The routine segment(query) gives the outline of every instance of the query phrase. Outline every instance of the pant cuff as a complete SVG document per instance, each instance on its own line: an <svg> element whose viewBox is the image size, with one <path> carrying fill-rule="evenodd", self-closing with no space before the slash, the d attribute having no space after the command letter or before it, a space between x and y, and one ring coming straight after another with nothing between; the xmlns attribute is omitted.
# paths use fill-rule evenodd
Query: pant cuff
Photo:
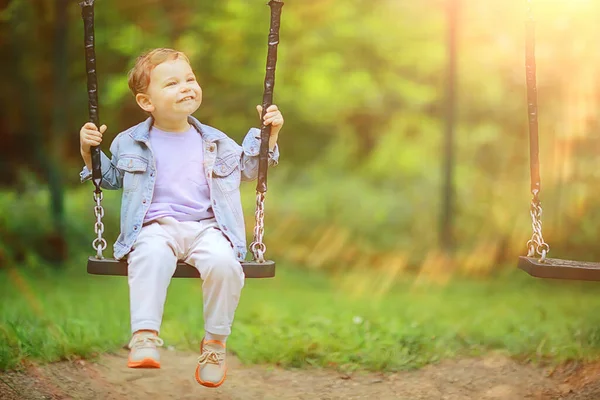
<svg viewBox="0 0 600 400"><path fill-rule="evenodd" d="M231 329L230 327L222 326L212 326L208 325L206 326L205 327L205 331L215 335L223 335L227 336L231 334Z"/></svg>
<svg viewBox="0 0 600 400"><path fill-rule="evenodd" d="M131 324L131 332L132 334L137 331L142 330L153 330L157 332L160 332L160 323L158 323L150 321L137 321L137 322Z"/></svg>

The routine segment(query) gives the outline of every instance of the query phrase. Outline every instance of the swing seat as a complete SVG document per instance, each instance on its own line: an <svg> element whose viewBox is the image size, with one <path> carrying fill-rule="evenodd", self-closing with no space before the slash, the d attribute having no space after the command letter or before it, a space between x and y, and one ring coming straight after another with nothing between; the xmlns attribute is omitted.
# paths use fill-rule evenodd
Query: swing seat
<svg viewBox="0 0 600 400"><path fill-rule="evenodd" d="M549 279L571 280L590 281L600 281L600 263L547 258L543 263L539 262L539 258L533 257L519 256L518 267L533 277Z"/></svg>
<svg viewBox="0 0 600 400"><path fill-rule="evenodd" d="M95 275L124 276L128 276L128 266L126 260L105 259L99 259L90 255L87 265L87 273ZM244 273L246 278L271 278L275 276L275 261L267 260L262 263L250 261L245 261L241 263ZM192 266L182 262L178 262L173 278L200 278L198 270Z"/></svg>

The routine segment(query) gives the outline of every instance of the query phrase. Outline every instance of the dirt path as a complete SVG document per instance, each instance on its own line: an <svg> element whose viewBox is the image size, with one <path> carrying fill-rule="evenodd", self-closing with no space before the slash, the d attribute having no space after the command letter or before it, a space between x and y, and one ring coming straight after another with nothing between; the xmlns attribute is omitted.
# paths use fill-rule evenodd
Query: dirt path
<svg viewBox="0 0 600 400"><path fill-rule="evenodd" d="M449 400L507 400L530 399L549 400L560 399L569 400L600 399L600 363L584 367L566 366L550 374L548 370L520 364L501 355L490 355L481 359L468 359L444 362L415 371L391 374L359 373L348 375L333 371L312 370L286 370L265 366L242 366L234 356L229 356L230 370L227 381L221 388L211 389L200 387L192 377L198 355L173 351L163 351L162 368L158 370L136 370L125 368L127 353L123 351L116 355L104 355L95 362L81 361L62 362L38 367L31 366L26 373L0 373L0 399L6 400L27 399L76 399L129 400L144 399L244 399L277 400L306 399Z"/></svg>

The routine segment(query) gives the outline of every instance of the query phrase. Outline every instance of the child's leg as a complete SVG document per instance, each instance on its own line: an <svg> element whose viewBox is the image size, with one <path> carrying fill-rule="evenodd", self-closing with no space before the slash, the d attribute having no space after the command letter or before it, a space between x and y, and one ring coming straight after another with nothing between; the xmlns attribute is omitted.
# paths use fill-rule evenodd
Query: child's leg
<svg viewBox="0 0 600 400"><path fill-rule="evenodd" d="M177 244L174 238L157 223L144 226L133 248L128 257L128 280L130 292L131 333L143 330L149 330L159 332L161 324L168 286L173 275L177 264Z"/></svg>
<svg viewBox="0 0 600 400"><path fill-rule="evenodd" d="M236 258L231 244L213 221L202 221L200 232L196 237L186 258L186 262L195 266L199 270L203 283L204 316L206 336L201 345L201 354L195 374L195 378L200 384L210 387L218 387L225 381L227 368L225 360L226 356L225 345L226 338L231 332L231 328L245 278L240 264Z"/></svg>
<svg viewBox="0 0 600 400"><path fill-rule="evenodd" d="M236 259L234 251L229 241L219 229L214 220L201 221L202 229L188 252L187 257L184 261L196 267L200 273L202 279L203 303L205 330L209 335L215 335L224 342L226 338L231 332L231 328L245 279L240 262Z"/></svg>

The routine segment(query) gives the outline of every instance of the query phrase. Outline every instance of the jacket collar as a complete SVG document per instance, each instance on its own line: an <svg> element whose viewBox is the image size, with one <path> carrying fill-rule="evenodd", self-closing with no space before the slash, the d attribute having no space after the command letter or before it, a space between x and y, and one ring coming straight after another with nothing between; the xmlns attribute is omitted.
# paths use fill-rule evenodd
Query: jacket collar
<svg viewBox="0 0 600 400"><path fill-rule="evenodd" d="M195 127L205 141L212 142L223 139L227 137L223 132L204 124L200 123L197 119L192 116L188 116L188 122ZM149 133L155 119L151 116L146 119L146 120L131 128L130 135L134 140L142 142L147 142L149 138Z"/></svg>

